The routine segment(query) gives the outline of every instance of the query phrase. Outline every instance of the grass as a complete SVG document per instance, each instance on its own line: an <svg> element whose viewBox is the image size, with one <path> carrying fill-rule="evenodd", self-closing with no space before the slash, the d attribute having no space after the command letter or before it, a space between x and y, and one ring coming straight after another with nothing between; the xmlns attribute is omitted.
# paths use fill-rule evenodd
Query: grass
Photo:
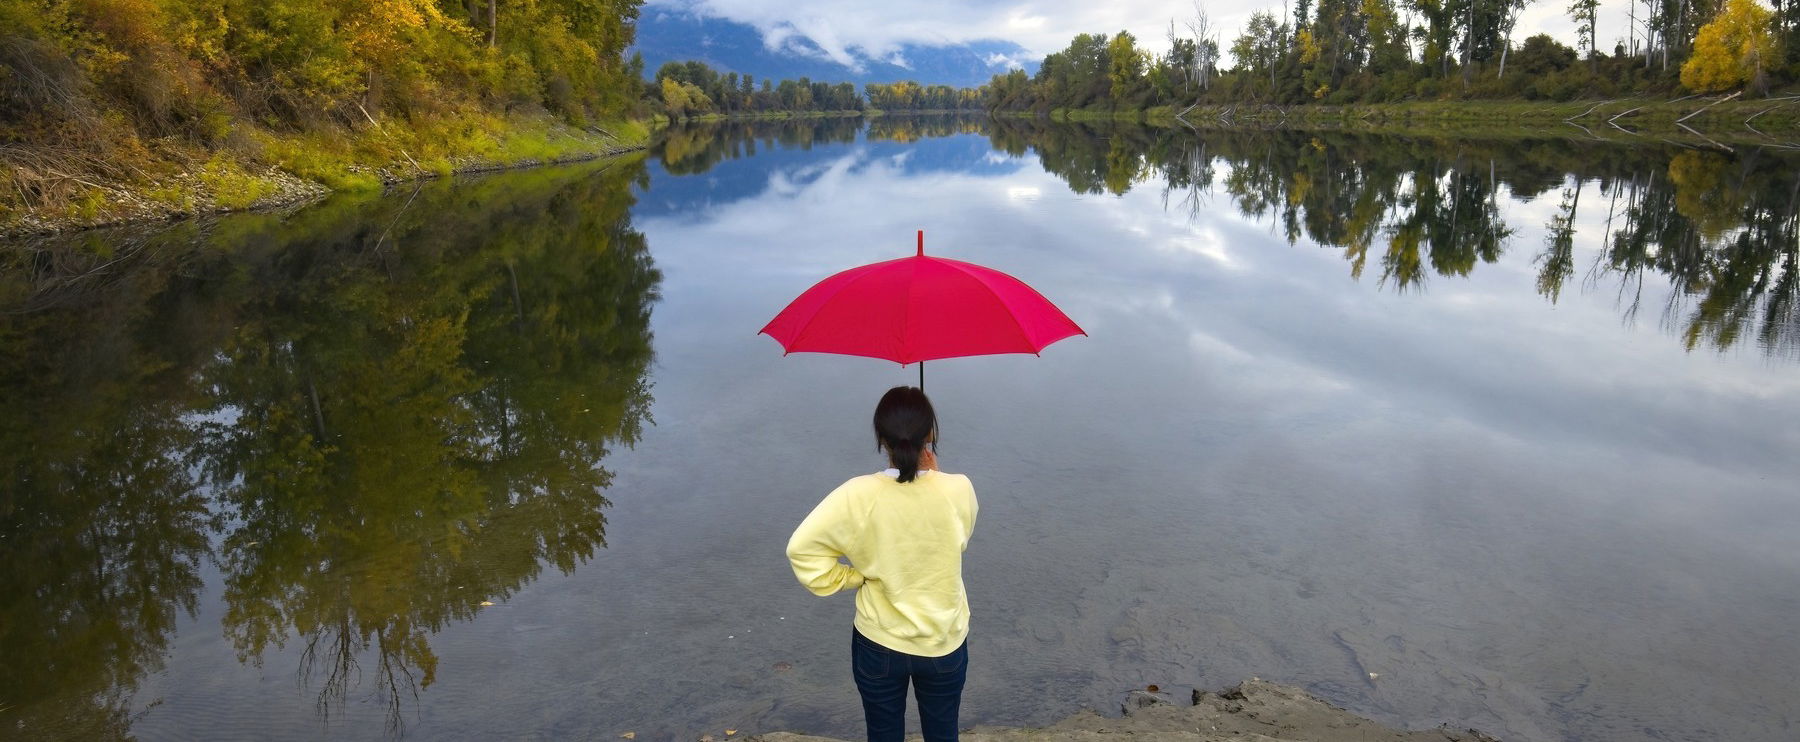
<svg viewBox="0 0 1800 742"><path fill-rule="evenodd" d="M279 191L279 183L269 178L252 175L244 170L237 162L220 153L214 155L201 169L198 180L211 191L215 203L222 208L236 210L248 208Z"/></svg>
<svg viewBox="0 0 1800 742"><path fill-rule="evenodd" d="M1124 121L1141 122L1145 120L1145 111L1138 109L1112 109L1097 107L1091 107L1084 109L1078 109L1058 108L1051 111L1050 118L1056 121Z"/></svg>
<svg viewBox="0 0 1800 742"><path fill-rule="evenodd" d="M336 192L370 192L396 180L447 176L453 173L582 159L645 147L651 135L650 121L614 120L579 129L553 117L463 113L410 119L388 118L375 125L329 127L307 131L280 131L237 120L234 136L220 138L233 143L209 149L194 145L161 144L157 149L130 153L132 177L91 178L50 198L0 190L0 233L27 230L78 228L132 219L190 213L199 210L240 210L292 198L292 177L310 181Z"/></svg>
<svg viewBox="0 0 1800 742"><path fill-rule="evenodd" d="M546 117L530 118L476 114L366 127L347 136L328 134L262 135L260 142L274 164L298 176L319 182L339 192L381 188L383 171L391 178L442 176L458 171L561 161L643 146L651 134L645 122L621 120L583 130Z"/></svg>
<svg viewBox="0 0 1800 742"><path fill-rule="evenodd" d="M1679 132L1678 121L1692 114L1684 123L1693 129L1741 129L1745 120L1755 116L1755 128L1774 134L1787 133L1791 139L1800 137L1800 100L1740 99L1712 105L1718 97L1692 97L1684 99L1632 98L1562 102L1505 101L1440 101L1353 105L1308 105L1285 107L1249 105L1202 106L1184 116L1188 121L1251 122L1294 121L1306 123L1335 123L1358 127L1382 128L1425 124L1488 129L1527 126L1564 126L1565 121L1587 126Z"/></svg>

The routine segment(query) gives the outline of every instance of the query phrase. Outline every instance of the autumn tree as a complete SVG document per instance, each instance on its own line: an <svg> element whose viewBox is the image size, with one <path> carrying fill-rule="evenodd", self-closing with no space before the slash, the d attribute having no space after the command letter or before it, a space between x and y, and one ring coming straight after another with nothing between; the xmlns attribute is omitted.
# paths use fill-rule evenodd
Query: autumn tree
<svg viewBox="0 0 1800 742"><path fill-rule="evenodd" d="M1773 14L1752 0L1729 0L1713 21L1701 27L1695 39L1692 56L1681 68L1680 77L1684 86L1697 92L1715 92L1729 89L1747 83L1756 88L1766 86L1764 75L1766 67L1777 60L1775 40L1770 27Z"/></svg>

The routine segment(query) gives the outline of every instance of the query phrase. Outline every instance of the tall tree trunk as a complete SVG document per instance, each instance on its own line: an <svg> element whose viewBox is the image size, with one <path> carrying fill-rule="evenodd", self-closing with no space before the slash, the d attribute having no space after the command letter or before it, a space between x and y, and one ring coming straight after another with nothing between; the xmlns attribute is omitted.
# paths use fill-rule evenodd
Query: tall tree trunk
<svg viewBox="0 0 1800 742"><path fill-rule="evenodd" d="M1635 12L1636 6L1636 0L1632 0L1628 6L1628 54L1636 55L1637 50L1638 32Z"/></svg>
<svg viewBox="0 0 1800 742"><path fill-rule="evenodd" d="M495 47L497 39L497 0L488 0L488 33L487 40L489 47Z"/></svg>
<svg viewBox="0 0 1800 742"><path fill-rule="evenodd" d="M1475 34L1474 23L1474 0L1468 0L1468 9L1465 26L1465 40L1462 61L1462 85L1465 91L1469 85L1473 43Z"/></svg>
<svg viewBox="0 0 1800 742"><path fill-rule="evenodd" d="M1504 38L1504 44L1500 58L1497 79L1503 79L1507 60L1510 49L1510 36L1517 19L1511 15L1510 1L1507 6L1503 6L1503 12L1508 14L1503 21L1505 29Z"/></svg>

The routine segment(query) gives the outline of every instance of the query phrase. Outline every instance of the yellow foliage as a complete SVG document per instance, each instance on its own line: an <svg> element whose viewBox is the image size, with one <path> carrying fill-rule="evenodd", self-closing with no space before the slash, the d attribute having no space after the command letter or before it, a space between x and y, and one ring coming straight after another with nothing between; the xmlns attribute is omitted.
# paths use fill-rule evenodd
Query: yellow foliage
<svg viewBox="0 0 1800 742"><path fill-rule="evenodd" d="M1304 64L1310 64L1316 61L1322 53L1321 46L1312 33L1310 29L1301 29L1296 36L1296 41L1301 53L1300 61Z"/></svg>
<svg viewBox="0 0 1800 742"><path fill-rule="evenodd" d="M1697 92L1713 92L1727 90L1753 80L1766 66L1776 62L1775 39L1770 30L1773 13L1752 0L1729 0L1712 22L1701 27L1696 35L1692 55L1681 69L1680 78L1684 86Z"/></svg>

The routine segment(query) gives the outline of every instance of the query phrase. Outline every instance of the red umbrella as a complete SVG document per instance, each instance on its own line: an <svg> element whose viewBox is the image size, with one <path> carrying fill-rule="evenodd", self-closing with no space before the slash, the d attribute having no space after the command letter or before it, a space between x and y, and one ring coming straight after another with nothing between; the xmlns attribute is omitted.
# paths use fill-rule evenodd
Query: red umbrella
<svg viewBox="0 0 1800 742"><path fill-rule="evenodd" d="M917 255L853 268L823 279L796 298L760 331L780 342L786 352L819 352L880 358L904 364L920 362L920 386L923 387L923 361L962 356L1013 353L1037 353L1053 342L1085 332L1038 292L1012 276L980 265L924 255L923 230L919 231Z"/></svg>

